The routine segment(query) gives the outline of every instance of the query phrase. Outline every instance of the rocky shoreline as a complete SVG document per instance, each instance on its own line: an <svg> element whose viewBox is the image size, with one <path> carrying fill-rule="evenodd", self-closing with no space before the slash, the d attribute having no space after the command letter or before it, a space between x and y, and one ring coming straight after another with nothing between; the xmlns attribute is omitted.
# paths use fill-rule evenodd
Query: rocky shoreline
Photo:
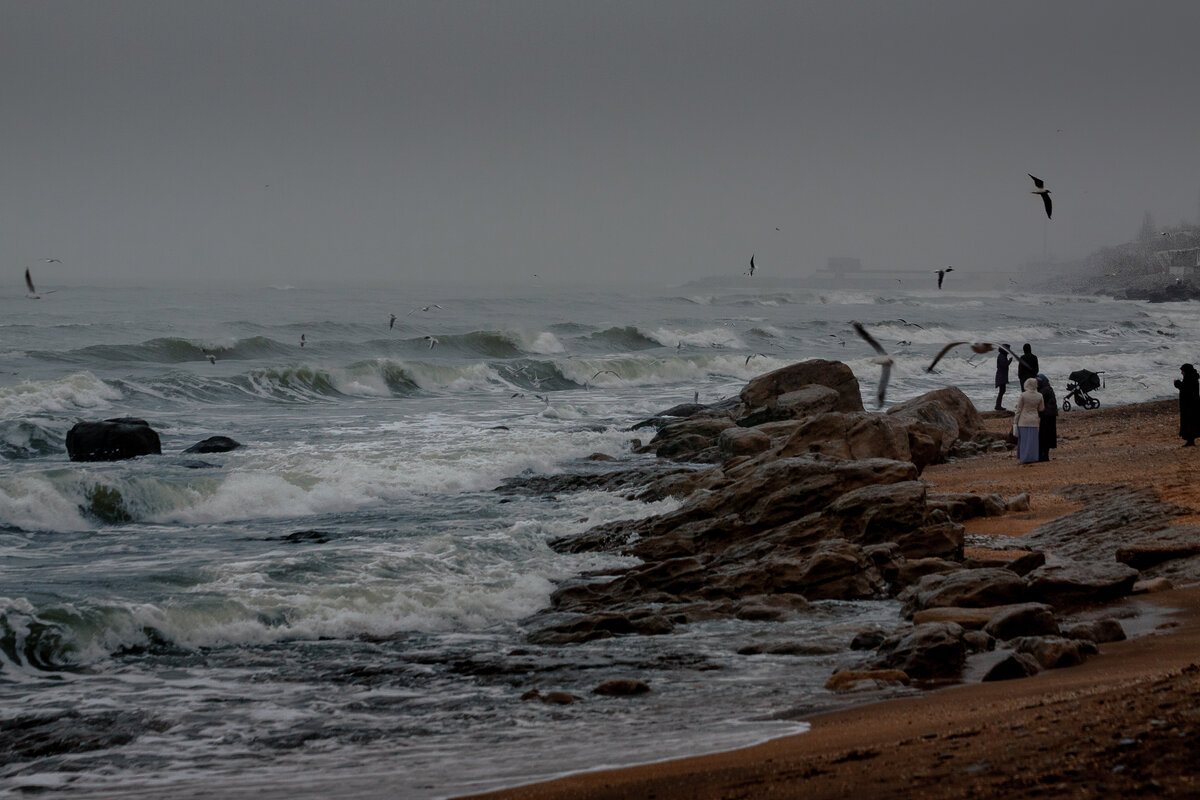
<svg viewBox="0 0 1200 800"><path fill-rule="evenodd" d="M1096 797L1154 792L1192 796L1196 712L1192 711L1200 681L1200 521L1200 460L1179 443L1174 400L1059 415L1059 446L1048 463L1021 467L1001 443L1012 418L998 412L981 415L981 429L966 438L980 455L927 464L917 480L925 489L926 514L936 508L964 529L962 555L903 558L912 575L880 576L903 602L895 627L860 631L852 657L826 686L831 696L845 695L843 710L811 715L812 731L744 750L581 775L489 794L498 799L773 796L842 797L854 791L877 797L975 797L998 791L1017 798L1069 793ZM675 515L713 492L704 482L733 465L734 457L713 468L664 464L663 486L706 486L685 498ZM583 576L563 587L575 603L581 585L611 593L623 575ZM992 647L969 656L967 668L953 677L916 678L896 663L918 674L950 675L961 651ZM904 681L937 690L887 700ZM712 597L709 608L736 614L737 604ZM663 524L663 517L633 523L635 535ZM911 645L922 636L927 642L919 666ZM608 545L632 551L639 539L613 540ZM990 670L997 679L1037 674L1022 680L979 681ZM632 496L646 486L630 478L624 489ZM797 600L789 597L787 613L803 614Z"/></svg>
<svg viewBox="0 0 1200 800"><path fill-rule="evenodd" d="M620 635L666 635L682 625L710 619L795 620L813 600L899 599L903 610L894 630L863 630L848 646L854 653L827 687L838 691L960 680L969 655L996 651L984 680L1011 679L1081 662L1105 643L1126 638L1116 618L1079 620L1078 611L1164 585L1181 559L1195 555L1187 533L1163 534L1172 518L1186 510L1127 487L1080 488L1066 494L1089 508L1087 514L1035 532L1014 549L965 548L965 521L1029 511L1028 495L937 491L920 477L929 464L1011 448L957 388L940 389L880 413L864 411L858 381L843 363L817 360L796 364L751 380L738 397L712 406L681 405L641 424L657 434L637 451L657 456L655 462L598 474L512 481L499 489L506 492L563 491L580 488L620 490L642 499L679 498L678 509L655 517L605 524L550 544L561 552L603 551L639 559L635 566L603 574L582 575L557 587L549 608L526 621L529 639L536 644L567 645ZM1122 549L1100 546L1117 527L1123 531Z"/></svg>

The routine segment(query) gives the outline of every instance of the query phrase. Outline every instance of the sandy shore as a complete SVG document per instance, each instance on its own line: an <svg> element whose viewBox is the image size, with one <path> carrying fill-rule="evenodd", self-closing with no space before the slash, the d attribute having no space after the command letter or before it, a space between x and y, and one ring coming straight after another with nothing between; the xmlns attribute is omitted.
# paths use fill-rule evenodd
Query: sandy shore
<svg viewBox="0 0 1200 800"><path fill-rule="evenodd" d="M1200 779L1193 777L1200 750L1200 588L1185 587L1141 598L1173 612L1153 633L1134 640L1106 645L1082 666L1046 672L1025 680L955 686L912 698L873 704L811 718L811 732L737 751L624 769L584 774L477 797L535 800L595 798L975 797L1002 791L1008 796L1127 796L1137 793L1200 797ZM1014 538L1080 507L1053 492L1077 484L1121 484L1155 490L1163 499L1193 511L1174 520L1175 526L1200 523L1200 448L1180 448L1176 402L1166 401L1059 415L1059 446L1049 463L1019 466L1011 452L929 467L923 477L938 490L1031 495L1031 512L968 521L967 533ZM999 433L1009 427L1009 419L993 415L987 425Z"/></svg>

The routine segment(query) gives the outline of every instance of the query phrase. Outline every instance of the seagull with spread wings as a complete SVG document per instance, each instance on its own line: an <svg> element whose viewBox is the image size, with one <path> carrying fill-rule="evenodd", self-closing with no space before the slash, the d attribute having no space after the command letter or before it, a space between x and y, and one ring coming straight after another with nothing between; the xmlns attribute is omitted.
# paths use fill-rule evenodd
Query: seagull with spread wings
<svg viewBox="0 0 1200 800"><path fill-rule="evenodd" d="M999 345L986 342L973 342L960 341L950 343L943 347L934 359L932 363L926 368L926 372L932 372L937 363L952 349L960 345L969 345L972 351L978 354L983 354L999 348L1009 354L1009 356L1015 360L1019 358L1013 351L1004 345Z"/></svg>
<svg viewBox="0 0 1200 800"><path fill-rule="evenodd" d="M1048 219L1051 218L1052 208L1052 202L1050 196L1050 190L1045 188L1045 184L1043 180L1027 173L1034 182L1036 189L1030 192L1041 195L1044 205L1046 213Z"/></svg>
<svg viewBox="0 0 1200 800"><path fill-rule="evenodd" d="M878 356L871 360L881 366L881 376L876 396L878 408L883 406L887 386L890 378L890 374L894 361L874 337L870 335L859 322L851 322L853 327L857 334L875 350Z"/></svg>
<svg viewBox="0 0 1200 800"><path fill-rule="evenodd" d="M407 315L410 315L418 311L425 312L429 312L432 308L442 309L443 307L438 304L434 303L429 305L411 310Z"/></svg>

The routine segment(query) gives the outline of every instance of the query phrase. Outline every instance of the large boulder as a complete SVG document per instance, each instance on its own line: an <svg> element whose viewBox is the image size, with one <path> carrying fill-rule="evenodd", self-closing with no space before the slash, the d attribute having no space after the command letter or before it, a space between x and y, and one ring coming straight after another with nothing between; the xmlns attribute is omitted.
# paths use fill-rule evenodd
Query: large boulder
<svg viewBox="0 0 1200 800"><path fill-rule="evenodd" d="M951 678L959 674L965 662L967 653L963 627L953 623L929 623L918 625L908 631L889 637L880 647L874 667L902 670L911 677L921 679Z"/></svg>
<svg viewBox="0 0 1200 800"><path fill-rule="evenodd" d="M940 446L942 458L946 457L959 439L968 440L984 432L983 419L968 397L958 387L947 387L943 389L933 391L892 407L887 411L887 415L921 424L921 430L930 436L934 430L941 434Z"/></svg>
<svg viewBox="0 0 1200 800"><path fill-rule="evenodd" d="M1044 604L1026 603L1007 608L994 614L985 626L984 631L997 639L1006 640L1026 636L1058 636L1060 632L1059 625L1054 617L1052 608Z"/></svg>
<svg viewBox="0 0 1200 800"><path fill-rule="evenodd" d="M901 598L905 600L904 614L909 617L917 611L929 608L944 607L982 607L1010 605L1021 600L1026 588L1024 580L1008 569L985 568L924 576L914 587L907 590Z"/></svg>
<svg viewBox="0 0 1200 800"><path fill-rule="evenodd" d="M150 454L162 454L159 435L144 420L133 418L119 418L96 422L79 422L69 430L66 437L66 447L71 461L110 461L127 459Z"/></svg>
<svg viewBox="0 0 1200 800"><path fill-rule="evenodd" d="M777 407L782 396L814 384L834 389L839 395L834 410L849 412L863 411L860 387L850 368L842 362L814 359L781 368L752 379L740 393L741 402L752 409Z"/></svg>
<svg viewBox="0 0 1200 800"><path fill-rule="evenodd" d="M1139 575L1138 571L1126 565L1117 563L1075 563L1062 565L1040 567L1028 574L1028 599L1035 602L1042 602L1058 607L1082 606L1103 603L1128 595Z"/></svg>

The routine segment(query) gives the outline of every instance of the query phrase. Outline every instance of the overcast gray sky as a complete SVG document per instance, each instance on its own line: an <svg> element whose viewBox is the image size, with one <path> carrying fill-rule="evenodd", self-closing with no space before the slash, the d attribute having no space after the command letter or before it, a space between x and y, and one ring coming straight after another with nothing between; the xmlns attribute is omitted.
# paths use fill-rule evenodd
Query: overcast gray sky
<svg viewBox="0 0 1200 800"><path fill-rule="evenodd" d="M14 278L33 265L43 284L120 282L151 278L241 278L276 284L322 277L398 283L431 275L467 281L539 274L550 279L678 282L709 274L739 274L754 251L762 275L798 276L836 255L855 255L878 267L1009 268L1044 251L1066 259L1132 237L1148 210L1162 227L1200 216L1200 3L1190 0L757 2L397 2L0 0L0 259ZM1049 226L1026 172L1045 178L1056 203Z"/></svg>

